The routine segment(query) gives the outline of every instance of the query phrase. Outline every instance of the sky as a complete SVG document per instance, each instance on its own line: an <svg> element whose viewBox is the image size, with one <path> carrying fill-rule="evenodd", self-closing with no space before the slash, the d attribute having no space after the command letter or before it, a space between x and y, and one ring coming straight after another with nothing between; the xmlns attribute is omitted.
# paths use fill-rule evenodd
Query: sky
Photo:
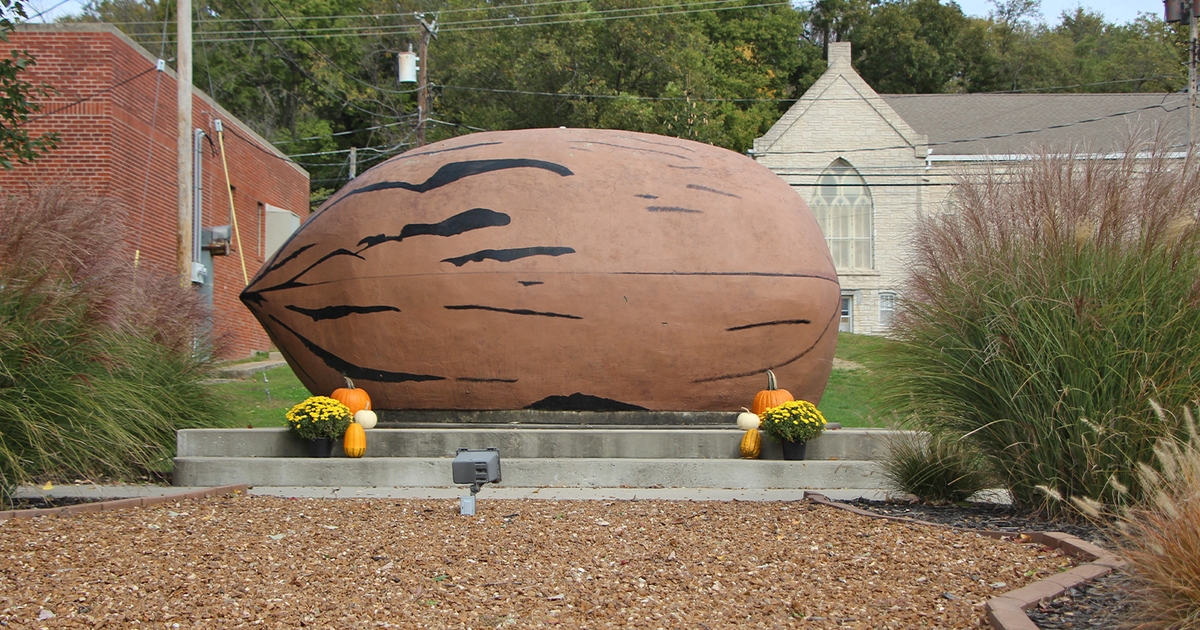
<svg viewBox="0 0 1200 630"><path fill-rule="evenodd" d="M1073 12L1076 7L1080 6L1102 13L1108 22L1121 23L1129 22L1137 17L1138 12L1148 12L1161 16L1163 12L1163 3L1157 0L1042 0L1041 12L1046 22L1052 25L1059 23L1059 17L1063 11ZM62 15L78 14L82 11L83 0L26 0L26 10L32 22L51 21ZM986 0L957 0L966 15L985 17L994 6ZM33 17L42 11L46 12L39 17Z"/></svg>
<svg viewBox="0 0 1200 630"><path fill-rule="evenodd" d="M1133 21L1140 12L1148 12L1161 17L1163 13L1163 4L1161 0L1041 0L1041 12L1047 24L1054 25L1059 23L1061 14L1065 11L1073 13L1077 7L1081 6L1092 11L1102 13L1109 23L1125 23ZM964 13L972 16L985 17L995 6L986 0L957 0Z"/></svg>

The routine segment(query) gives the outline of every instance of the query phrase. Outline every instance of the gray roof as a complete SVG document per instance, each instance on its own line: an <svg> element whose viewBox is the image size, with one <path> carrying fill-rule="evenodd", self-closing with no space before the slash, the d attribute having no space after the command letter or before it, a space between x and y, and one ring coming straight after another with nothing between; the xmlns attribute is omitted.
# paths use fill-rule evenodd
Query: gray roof
<svg viewBox="0 0 1200 630"><path fill-rule="evenodd" d="M1126 93L1104 94L1087 93L1083 94L958 94L880 95L916 132L927 136L933 155L996 155L1029 153L1031 146L1058 150L1081 149L1104 151L1118 149L1133 130L1151 131L1164 123L1176 142L1186 144L1187 122L1187 95L1179 93Z"/></svg>

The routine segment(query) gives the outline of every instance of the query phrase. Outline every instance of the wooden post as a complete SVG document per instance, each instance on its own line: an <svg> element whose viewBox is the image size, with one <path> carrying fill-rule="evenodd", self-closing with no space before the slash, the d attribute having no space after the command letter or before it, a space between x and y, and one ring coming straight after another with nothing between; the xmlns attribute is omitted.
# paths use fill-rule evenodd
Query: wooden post
<svg viewBox="0 0 1200 630"><path fill-rule="evenodd" d="M1190 26L1189 51L1189 81L1188 85L1189 105L1188 129L1189 133L1189 150L1195 145L1196 136L1197 74L1197 53L1198 27L1195 6L1195 2L1189 0L1190 5L1188 9Z"/></svg>
<svg viewBox="0 0 1200 630"><path fill-rule="evenodd" d="M417 135L417 146L424 146L426 142L426 120L428 116L429 103L428 68L429 64L428 53L428 44L431 37L436 38L437 28L437 22L436 17L432 23L427 23L423 16L419 16L419 21L422 28L422 32L418 42L418 112Z"/></svg>
<svg viewBox="0 0 1200 630"><path fill-rule="evenodd" d="M178 203L177 244L177 265L183 287L191 286L193 255L192 249L193 233L192 223L193 205L192 174L193 164L192 97L192 70L191 45L192 41L191 0L179 0L177 7L177 40L178 47L176 68L178 125L177 152L177 199Z"/></svg>

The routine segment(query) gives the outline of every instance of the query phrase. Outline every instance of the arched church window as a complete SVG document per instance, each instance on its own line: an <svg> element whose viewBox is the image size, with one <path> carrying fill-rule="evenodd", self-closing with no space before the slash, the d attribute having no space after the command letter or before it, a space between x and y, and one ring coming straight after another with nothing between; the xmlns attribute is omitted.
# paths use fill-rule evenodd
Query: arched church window
<svg viewBox="0 0 1200 630"><path fill-rule="evenodd" d="M840 269L873 269L872 237L873 204L867 183L848 162L839 158L828 167L818 179L816 192L811 203L812 210L829 246L835 266Z"/></svg>

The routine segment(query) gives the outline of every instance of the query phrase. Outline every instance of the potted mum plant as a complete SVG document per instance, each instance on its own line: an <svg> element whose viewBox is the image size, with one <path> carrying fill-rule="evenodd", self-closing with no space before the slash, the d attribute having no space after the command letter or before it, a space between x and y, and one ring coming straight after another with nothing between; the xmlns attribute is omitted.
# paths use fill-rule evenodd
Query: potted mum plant
<svg viewBox="0 0 1200 630"><path fill-rule="evenodd" d="M783 447L784 460L804 460L806 442L819 436L825 429L827 423L822 413L810 401L796 400L783 403L777 406L766 409L761 415L761 430L769 436L780 441Z"/></svg>
<svg viewBox="0 0 1200 630"><path fill-rule="evenodd" d="M335 399L323 396L313 396L294 406L286 415L287 424L298 436L309 441L313 457L330 457L335 440L343 435L351 422L351 415L347 406Z"/></svg>

